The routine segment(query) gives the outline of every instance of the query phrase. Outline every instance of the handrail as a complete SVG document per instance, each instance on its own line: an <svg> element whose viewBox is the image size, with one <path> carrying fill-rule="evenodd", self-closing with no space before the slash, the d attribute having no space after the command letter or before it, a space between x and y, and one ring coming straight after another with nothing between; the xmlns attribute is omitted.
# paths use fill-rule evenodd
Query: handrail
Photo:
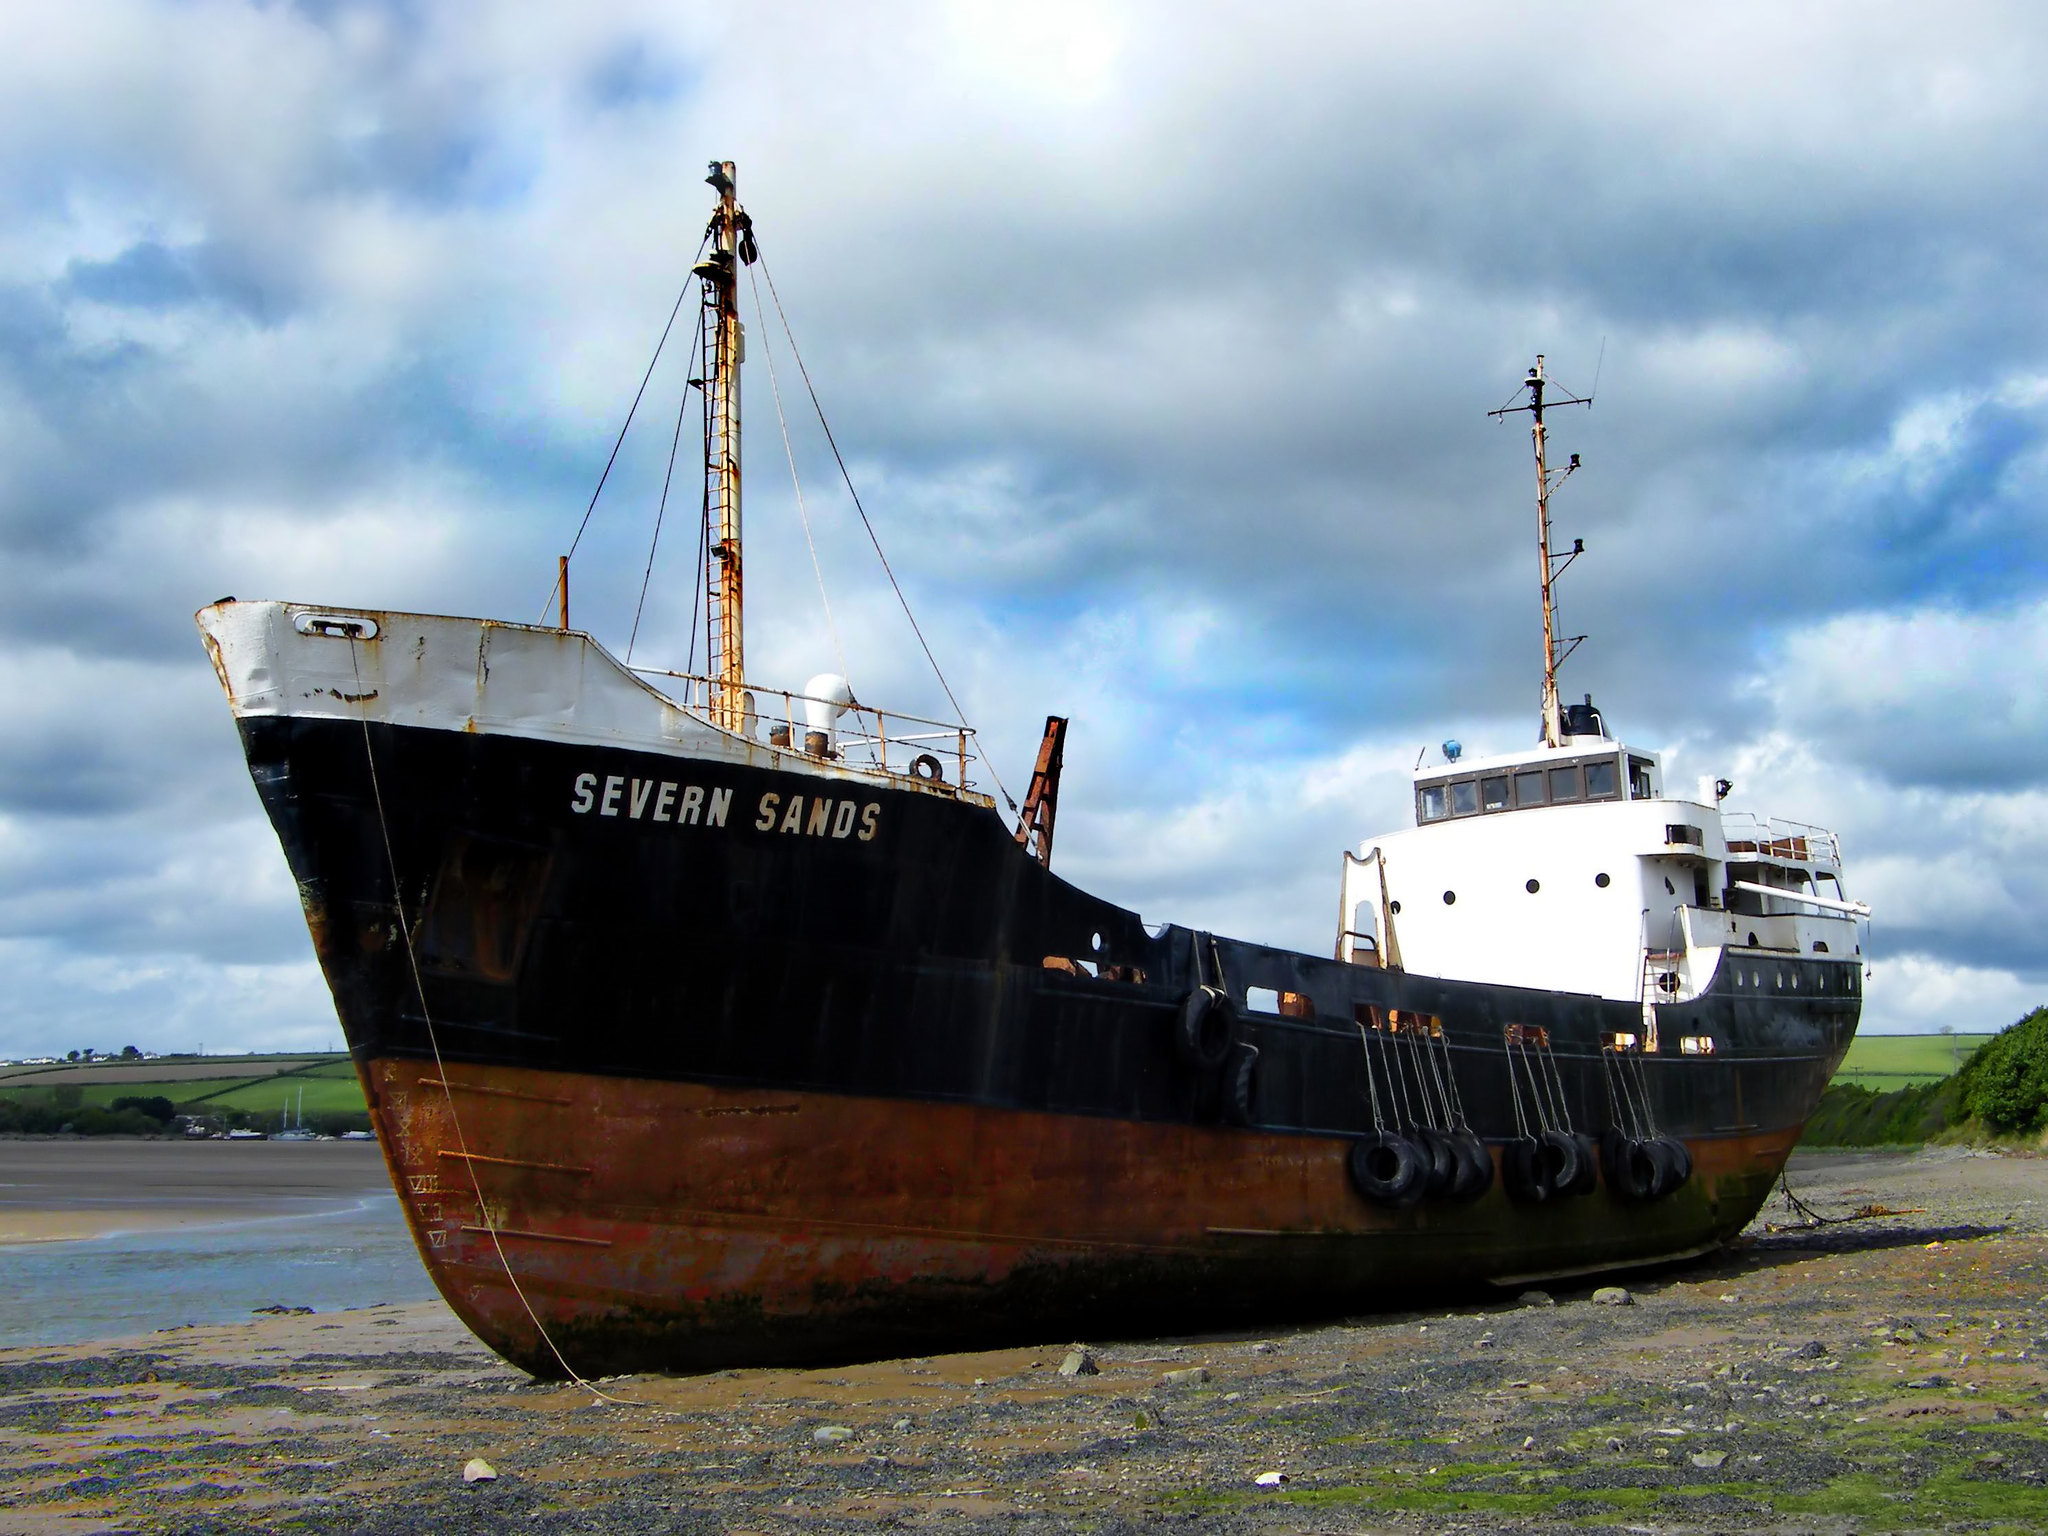
<svg viewBox="0 0 2048 1536"><path fill-rule="evenodd" d="M834 727L833 755L843 761L848 750L865 750L867 762L849 765L867 767L892 776L930 784L935 780L915 770L920 761L937 755L917 749L940 743L953 763L952 787L973 790L967 776L969 765L982 755L969 749L976 730L963 724L883 711L854 701L843 701L751 684L746 691L753 703L739 733L754 740L763 720L769 723L768 745L817 757L807 742L808 722L799 719L799 704L818 703L852 720ZM717 679L651 666L634 666L629 669L639 676L672 679L690 685L687 689L662 691L673 705L715 726L710 702ZM779 713L758 708L763 699L781 701ZM904 725L933 727L924 731L901 731ZM889 760L893 751L902 759L901 767ZM944 768L940 768L935 782L945 783Z"/></svg>
<svg viewBox="0 0 2048 1536"><path fill-rule="evenodd" d="M1779 858L1793 862L1829 864L1839 869L1841 862L1839 840L1834 832L1822 827L1777 817L1765 818L1749 812L1724 812L1722 818L1722 836L1733 852L1735 843L1750 845L1741 851L1753 851L1762 857Z"/></svg>

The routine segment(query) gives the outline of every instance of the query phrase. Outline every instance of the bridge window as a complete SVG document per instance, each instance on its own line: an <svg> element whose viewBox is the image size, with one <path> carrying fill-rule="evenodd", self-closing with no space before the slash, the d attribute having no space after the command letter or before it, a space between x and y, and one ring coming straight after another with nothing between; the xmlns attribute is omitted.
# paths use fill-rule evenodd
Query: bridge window
<svg viewBox="0 0 2048 1536"><path fill-rule="evenodd" d="M1483 810L1490 812L1502 810L1508 808L1508 780L1504 775L1483 779L1480 784L1480 788Z"/></svg>
<svg viewBox="0 0 2048 1536"><path fill-rule="evenodd" d="M1466 815L1477 814L1479 807L1478 785L1469 779L1452 783L1450 787L1450 808L1453 815Z"/></svg>
<svg viewBox="0 0 2048 1536"><path fill-rule="evenodd" d="M1422 787L1419 793L1418 817L1425 822L1444 818L1449 812L1448 787L1439 783Z"/></svg>
<svg viewBox="0 0 2048 1536"><path fill-rule="evenodd" d="M1615 762L1603 760L1586 763L1585 768L1587 798L1613 798L1617 791L1617 771Z"/></svg>
<svg viewBox="0 0 2048 1536"><path fill-rule="evenodd" d="M1517 808L1545 804L1543 771L1539 770L1517 771L1513 776L1514 800Z"/></svg>
<svg viewBox="0 0 2048 1536"><path fill-rule="evenodd" d="M1632 757L1629 760L1630 796L1634 799L1652 799L1651 764L1647 759Z"/></svg>
<svg viewBox="0 0 2048 1536"><path fill-rule="evenodd" d="M1574 801L1583 798L1583 781L1580 765L1573 764L1549 770L1549 793L1551 801Z"/></svg>

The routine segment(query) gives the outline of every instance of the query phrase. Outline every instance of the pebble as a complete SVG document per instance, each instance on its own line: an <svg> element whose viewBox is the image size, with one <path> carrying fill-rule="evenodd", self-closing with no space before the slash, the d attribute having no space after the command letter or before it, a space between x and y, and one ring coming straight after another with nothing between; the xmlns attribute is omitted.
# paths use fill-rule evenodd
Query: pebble
<svg viewBox="0 0 2048 1536"><path fill-rule="evenodd" d="M1070 1378L1085 1375L1099 1374L1099 1365L1093 1352L1082 1346L1076 1346L1066 1354L1058 1369L1058 1375Z"/></svg>
<svg viewBox="0 0 2048 1536"><path fill-rule="evenodd" d="M1699 1468L1711 1470L1720 1468L1727 1462L1727 1453L1723 1451L1703 1451L1692 1453L1689 1459L1692 1465Z"/></svg>
<svg viewBox="0 0 2048 1536"><path fill-rule="evenodd" d="M1547 1292L1537 1289L1522 1292L1517 1298L1518 1304L1524 1307L1553 1308L1557 1305L1555 1298Z"/></svg>
<svg viewBox="0 0 2048 1536"><path fill-rule="evenodd" d="M1592 1294L1590 1299L1595 1305L1612 1306L1627 1306L1634 1305L1634 1297L1627 1289L1615 1286L1597 1288Z"/></svg>
<svg viewBox="0 0 2048 1536"><path fill-rule="evenodd" d="M498 1475L493 1467L482 1458L472 1458L465 1465L462 1471L463 1481L467 1484L495 1480Z"/></svg>
<svg viewBox="0 0 2048 1536"><path fill-rule="evenodd" d="M1830 1353L1827 1346L1819 1340L1809 1340L1791 1351L1792 1359L1815 1359L1823 1357Z"/></svg>
<svg viewBox="0 0 2048 1536"><path fill-rule="evenodd" d="M1195 1366L1164 1372L1161 1378L1161 1384L1168 1387L1192 1387L1208 1382L1211 1374L1205 1366Z"/></svg>
<svg viewBox="0 0 2048 1536"><path fill-rule="evenodd" d="M851 1439L855 1432L851 1427L835 1425L823 1425L814 1429L812 1433L813 1442L820 1444L839 1444Z"/></svg>

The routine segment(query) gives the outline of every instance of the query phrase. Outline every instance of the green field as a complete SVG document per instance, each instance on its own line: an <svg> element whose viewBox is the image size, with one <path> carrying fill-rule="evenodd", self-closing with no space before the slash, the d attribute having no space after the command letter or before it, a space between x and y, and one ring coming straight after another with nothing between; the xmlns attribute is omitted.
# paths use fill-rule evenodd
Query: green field
<svg viewBox="0 0 2048 1536"><path fill-rule="evenodd" d="M240 1111L273 1118L288 1106L309 1116L338 1113L364 1115L367 1107L351 1060L341 1053L295 1053L233 1057L177 1057L158 1060L0 1068L0 1096L21 1099L61 1092L66 1102L80 1106L109 1106L118 1098L159 1096L182 1108L189 1105L207 1112Z"/></svg>
<svg viewBox="0 0 2048 1536"><path fill-rule="evenodd" d="M1854 1040L1833 1081L1884 1091L1937 1080L1950 1075L1980 1046L1993 1037L1990 1032L1957 1034L1875 1035L1860 1036Z"/></svg>

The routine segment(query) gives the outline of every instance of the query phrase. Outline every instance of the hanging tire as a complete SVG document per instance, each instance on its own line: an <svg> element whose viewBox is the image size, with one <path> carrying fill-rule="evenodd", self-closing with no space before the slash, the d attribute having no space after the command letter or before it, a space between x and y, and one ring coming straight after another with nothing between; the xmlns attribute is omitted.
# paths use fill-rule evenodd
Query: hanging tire
<svg viewBox="0 0 2048 1536"><path fill-rule="evenodd" d="M1481 1198L1492 1186L1495 1175L1493 1159L1484 1142L1470 1130L1451 1133L1449 1138L1458 1162L1457 1174L1450 1192L1452 1201L1467 1202Z"/></svg>
<svg viewBox="0 0 2048 1536"><path fill-rule="evenodd" d="M1206 1073L1220 1067L1228 1056L1236 1034L1235 1010L1227 994L1218 988L1203 985L1190 992L1181 1007L1177 1022L1176 1045L1183 1063Z"/></svg>
<svg viewBox="0 0 2048 1536"><path fill-rule="evenodd" d="M1603 1151L1604 1171L1609 1190L1621 1198L1634 1202L1644 1202L1658 1197L1661 1165L1649 1142L1610 1131L1604 1140Z"/></svg>
<svg viewBox="0 0 2048 1536"><path fill-rule="evenodd" d="M1423 1126L1409 1133L1421 1149L1429 1165L1425 1183L1425 1196L1431 1199L1444 1199L1451 1197L1460 1169L1458 1154L1449 1134Z"/></svg>
<svg viewBox="0 0 2048 1536"><path fill-rule="evenodd" d="M1222 1112L1227 1124L1243 1127L1253 1123L1253 1104L1256 1088L1257 1068L1260 1052L1255 1046L1239 1043L1232 1048L1222 1075Z"/></svg>
<svg viewBox="0 0 2048 1536"><path fill-rule="evenodd" d="M1413 1206L1423 1195L1429 1172L1429 1159L1418 1145L1399 1133L1380 1131L1353 1141L1346 1160L1352 1184L1359 1194L1375 1203L1399 1209Z"/></svg>
<svg viewBox="0 0 2048 1536"><path fill-rule="evenodd" d="M1685 1142L1676 1138L1668 1138L1679 1164L1679 1184L1682 1185L1690 1180L1693 1172L1693 1160L1689 1148Z"/></svg>
<svg viewBox="0 0 2048 1536"><path fill-rule="evenodd" d="M1579 1158L1577 1174L1568 1187L1561 1186L1560 1193L1572 1196L1590 1195L1598 1188L1600 1157L1599 1145L1593 1137L1585 1133L1573 1132L1568 1134L1578 1152Z"/></svg>
<svg viewBox="0 0 2048 1536"><path fill-rule="evenodd" d="M1687 1181L1691 1172L1691 1157L1684 1144L1672 1138L1658 1137L1643 1144L1656 1165L1657 1173L1652 1198L1661 1199L1675 1192Z"/></svg>
<svg viewBox="0 0 2048 1536"><path fill-rule="evenodd" d="M1580 1192L1588 1177L1598 1177L1586 1156L1586 1150L1571 1133L1553 1130L1540 1133L1536 1138L1543 1167L1554 1196L1563 1198Z"/></svg>
<svg viewBox="0 0 2048 1536"><path fill-rule="evenodd" d="M1512 1199L1533 1204L1548 1202L1557 1193L1551 1174L1552 1160L1537 1137L1520 1137L1507 1141L1503 1147L1502 1170L1503 1185Z"/></svg>

